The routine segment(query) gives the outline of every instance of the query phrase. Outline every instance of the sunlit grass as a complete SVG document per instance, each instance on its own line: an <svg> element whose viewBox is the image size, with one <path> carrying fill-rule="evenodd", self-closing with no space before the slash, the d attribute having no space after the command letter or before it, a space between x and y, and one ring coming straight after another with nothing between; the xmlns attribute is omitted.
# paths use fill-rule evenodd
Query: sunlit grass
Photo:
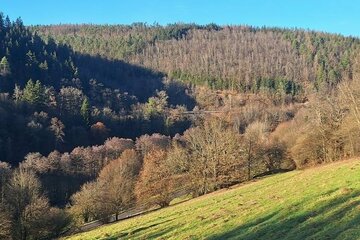
<svg viewBox="0 0 360 240"><path fill-rule="evenodd" d="M360 239L360 160L351 160L305 170L275 175L227 190L223 190L141 216L101 227L88 232L73 236L66 239L205 239L340 239Z"/></svg>

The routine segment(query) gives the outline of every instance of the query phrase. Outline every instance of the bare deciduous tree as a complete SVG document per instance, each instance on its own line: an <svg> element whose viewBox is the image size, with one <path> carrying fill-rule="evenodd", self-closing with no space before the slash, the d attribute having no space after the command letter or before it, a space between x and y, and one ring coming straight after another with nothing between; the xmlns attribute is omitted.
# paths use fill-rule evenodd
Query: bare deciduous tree
<svg viewBox="0 0 360 240"><path fill-rule="evenodd" d="M136 196L139 204L148 205L146 206L158 205L162 207L168 206L174 197L174 193L176 190L178 182L176 180L176 176L173 176L166 164L167 153L163 150L152 150L145 155L144 160L143 166L139 176L139 179L136 185Z"/></svg>
<svg viewBox="0 0 360 240"><path fill-rule="evenodd" d="M3 240L10 240L12 239L11 232L12 225L11 216L8 210L4 204L0 202L0 239Z"/></svg>
<svg viewBox="0 0 360 240"><path fill-rule="evenodd" d="M250 180L253 176L258 174L260 172L256 172L261 156L262 147L266 139L266 133L267 135L268 128L265 123L260 122L256 121L249 125L246 129L243 140L243 151L245 158L247 173L247 180Z"/></svg>
<svg viewBox="0 0 360 240"><path fill-rule="evenodd" d="M135 188L136 178L141 167L141 162L137 153L133 150L125 150L122 154L120 158L112 161L106 166L102 170L99 175L98 181L102 188L102 192L101 201L106 207L110 214L115 214L115 219L118 220L118 215L122 212L134 205L135 201L134 186Z"/></svg>
<svg viewBox="0 0 360 240"><path fill-rule="evenodd" d="M186 141L186 147L189 153L189 169L192 179L195 194L204 194L235 182L239 182L241 179L242 160L240 154L241 147L240 149L239 135L234 132L225 126L223 122L212 120L205 122L204 126L191 129L185 132L184 137Z"/></svg>
<svg viewBox="0 0 360 240"><path fill-rule="evenodd" d="M19 168L14 171L8 183L5 198L5 202L9 209L12 221L12 235L14 239L19 239L24 240L31 239L50 238L55 236L61 232L66 227L69 222L61 210L55 210L55 208L51 208L48 201L41 192L41 186L39 181L34 173L20 166ZM50 218L49 212L57 213ZM58 220L53 222L56 218Z"/></svg>

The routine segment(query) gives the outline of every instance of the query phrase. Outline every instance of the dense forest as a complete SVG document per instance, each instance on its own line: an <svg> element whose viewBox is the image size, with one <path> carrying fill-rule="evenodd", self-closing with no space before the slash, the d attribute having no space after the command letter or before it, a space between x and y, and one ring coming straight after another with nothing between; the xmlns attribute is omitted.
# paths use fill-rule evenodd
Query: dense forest
<svg viewBox="0 0 360 240"><path fill-rule="evenodd" d="M50 37L44 40L24 26L20 19L12 23L8 18L1 17L0 48L1 68L0 82L1 102L1 115L0 158L15 165L29 152L38 152L46 154L55 149L62 151L68 151L77 146L85 146L103 143L106 138L112 136L120 136L134 138L146 133L158 132L171 135L185 130L189 125L188 119L184 118L173 112L194 108L194 101L191 96L186 93L186 87L180 84L169 81L163 81L164 74L121 61L111 61L98 57L87 55L75 54L73 50L67 46L55 43Z"/></svg>
<svg viewBox="0 0 360 240"><path fill-rule="evenodd" d="M359 39L317 32L294 29L294 30L274 28L258 28L246 26L219 26L212 24L203 26L184 24L177 24L165 26L149 25L139 23L128 26L66 25L44 26L33 27L34 31L45 38L51 36L59 43L70 45L76 52L99 56L109 59L116 59L143 66L166 74L172 78L196 85L204 85L214 89L229 89L244 92L258 93L263 88L272 90L295 94L300 90L301 86L309 84L316 89L329 88L334 87L342 78L352 78L353 60L359 48Z"/></svg>
<svg viewBox="0 0 360 240"><path fill-rule="evenodd" d="M49 239L65 232L74 231L84 223L94 220L108 221L112 215L117 216L130 208L139 207L143 209L168 206L175 197L188 194L194 197L269 174L312 166L359 155L360 114L358 107L360 103L360 40L356 38L298 29L258 28L247 26L229 26L185 24L173 24L165 26L137 23L130 25L71 25L25 26L21 20L12 21L0 14L0 239Z"/></svg>

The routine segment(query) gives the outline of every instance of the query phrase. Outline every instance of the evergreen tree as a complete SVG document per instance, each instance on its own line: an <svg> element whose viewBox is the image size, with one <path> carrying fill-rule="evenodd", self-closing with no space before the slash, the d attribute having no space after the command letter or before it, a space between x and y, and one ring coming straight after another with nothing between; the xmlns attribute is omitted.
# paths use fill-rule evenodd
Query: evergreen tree
<svg viewBox="0 0 360 240"><path fill-rule="evenodd" d="M46 60L44 62L39 64L39 68L45 71L49 70L48 69L48 64Z"/></svg>
<svg viewBox="0 0 360 240"><path fill-rule="evenodd" d="M44 89L42 85L38 79L35 83L30 79L27 83L24 89L23 94L23 100L31 104L40 105L42 105L44 102Z"/></svg>
<svg viewBox="0 0 360 240"><path fill-rule="evenodd" d="M1 29L0 33L0 35L3 30L4 26L4 16L2 12L0 12L0 31Z"/></svg>
<svg viewBox="0 0 360 240"><path fill-rule="evenodd" d="M87 97L85 97L82 103L82 105L80 111L81 115L83 118L83 119L88 126L90 123L90 106L89 101Z"/></svg>
<svg viewBox="0 0 360 240"><path fill-rule="evenodd" d="M0 66L0 74L2 75L6 75L10 73L10 66L8 61L6 57L5 56L1 59Z"/></svg>
<svg viewBox="0 0 360 240"><path fill-rule="evenodd" d="M9 16L6 16L4 24L4 27L8 29L11 27L11 22Z"/></svg>

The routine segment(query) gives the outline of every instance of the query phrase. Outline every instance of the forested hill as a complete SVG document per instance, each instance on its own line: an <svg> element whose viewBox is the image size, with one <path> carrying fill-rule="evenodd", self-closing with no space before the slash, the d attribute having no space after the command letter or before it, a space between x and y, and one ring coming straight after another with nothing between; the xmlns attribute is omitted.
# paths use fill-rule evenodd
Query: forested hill
<svg viewBox="0 0 360 240"><path fill-rule="evenodd" d="M169 112L173 110L185 111L194 107L194 99L185 93L186 87L169 81L163 82L163 73L119 60L111 60L98 56L75 52L70 46L56 42L50 37L42 38L30 28L25 26L20 18L14 22L0 13L0 161L8 162L14 165L23 160L25 155L31 152L39 152L45 155L54 150L69 151L78 146L85 146L103 143L108 137L117 136L136 138L143 134L156 132L172 135L183 131L189 127L189 121L181 117L174 119Z"/></svg>
<svg viewBox="0 0 360 240"><path fill-rule="evenodd" d="M130 25L77 25L25 26L20 18L13 22L0 13L0 229L0 239L54 239L60 234L94 220L105 221L134 207L148 208L168 206L178 194L198 196L261 176L360 156L360 113L360 39L304 30L237 26L178 24L163 26L138 23ZM71 206L66 211L55 207Z"/></svg>
<svg viewBox="0 0 360 240"><path fill-rule="evenodd" d="M359 49L360 41L356 38L305 30L272 28L257 28L245 26L219 26L212 24L203 26L192 24L175 24L164 26L138 23L130 25L57 25L32 27L39 35L45 38L51 36L59 43L70 45L75 51L95 56L99 55L108 59L119 59L165 73L170 77L198 85L206 85L216 89L232 89L244 92L257 92L263 89L278 90L294 94L300 90L300 85L309 85L317 90L333 88L341 79L352 79L353 61Z"/></svg>
<svg viewBox="0 0 360 240"><path fill-rule="evenodd" d="M1 92L12 92L16 83L23 88L29 79L41 79L43 84L59 88L61 79L71 79L77 76L77 70L73 60L75 55L72 50L62 45L57 45L53 40L49 39L47 44L37 35L32 33L29 29L24 26L22 21L18 18L15 22L11 22L8 17L4 19L2 15L0 17L0 46L1 68Z"/></svg>

